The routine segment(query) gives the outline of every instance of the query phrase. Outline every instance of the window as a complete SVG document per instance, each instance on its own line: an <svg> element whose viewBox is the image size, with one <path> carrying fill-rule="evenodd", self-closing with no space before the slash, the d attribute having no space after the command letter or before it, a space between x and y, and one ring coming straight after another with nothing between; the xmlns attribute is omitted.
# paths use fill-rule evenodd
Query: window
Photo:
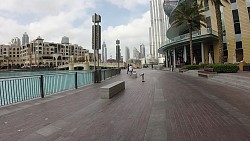
<svg viewBox="0 0 250 141"><path fill-rule="evenodd" d="M19 57L19 55L16 56Z"/></svg>
<svg viewBox="0 0 250 141"><path fill-rule="evenodd" d="M235 0L230 0L231 3L235 3L237 1Z"/></svg>
<svg viewBox="0 0 250 141"><path fill-rule="evenodd" d="M227 43L223 43L223 50L227 50Z"/></svg>
<svg viewBox="0 0 250 141"><path fill-rule="evenodd" d="M236 10L232 10L233 18L234 22L239 22L239 18L238 11L236 8Z"/></svg>
<svg viewBox="0 0 250 141"><path fill-rule="evenodd" d="M235 23L234 26L235 30L235 34L240 34L241 32L240 23Z"/></svg>
<svg viewBox="0 0 250 141"><path fill-rule="evenodd" d="M206 20L207 28L211 28L211 18L210 17L206 17Z"/></svg>
<svg viewBox="0 0 250 141"><path fill-rule="evenodd" d="M204 3L205 10L208 11L209 9L209 5L208 0L205 0Z"/></svg>
<svg viewBox="0 0 250 141"><path fill-rule="evenodd" d="M243 49L236 49L236 61L239 62L243 60Z"/></svg>
<svg viewBox="0 0 250 141"><path fill-rule="evenodd" d="M249 21L250 19L250 7L247 7L248 11Z"/></svg>
<svg viewBox="0 0 250 141"><path fill-rule="evenodd" d="M240 42L236 42L236 49L241 49L242 47L242 41L238 41Z"/></svg>

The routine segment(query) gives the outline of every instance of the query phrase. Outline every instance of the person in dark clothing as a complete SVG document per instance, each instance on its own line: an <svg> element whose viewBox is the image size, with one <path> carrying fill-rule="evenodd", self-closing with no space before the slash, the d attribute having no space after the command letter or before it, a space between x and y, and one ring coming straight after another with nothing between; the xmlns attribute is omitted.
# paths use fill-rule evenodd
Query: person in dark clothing
<svg viewBox="0 0 250 141"><path fill-rule="evenodd" d="M130 63L129 65L128 63L127 70L127 75L129 71L129 69Z"/></svg>

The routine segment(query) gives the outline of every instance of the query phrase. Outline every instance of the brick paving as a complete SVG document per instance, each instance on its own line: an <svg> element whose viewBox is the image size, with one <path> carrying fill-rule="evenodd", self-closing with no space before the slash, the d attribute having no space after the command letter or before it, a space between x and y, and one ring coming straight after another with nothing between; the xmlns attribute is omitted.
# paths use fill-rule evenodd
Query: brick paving
<svg viewBox="0 0 250 141"><path fill-rule="evenodd" d="M121 75L112 78L97 84L96 84L48 97L0 108L0 141L13 141L17 140L24 141L109 141L141 141L145 140L150 141L201 141L205 140L218 141L245 141L250 140L250 92L242 91L239 89L223 85L212 83L205 79L187 76L175 72L151 70L138 70L138 74L143 71L145 74L145 82L141 83L141 78L133 79L123 71ZM100 87L119 80L125 80L126 85L126 89L116 96L109 100L105 99L100 99Z"/></svg>

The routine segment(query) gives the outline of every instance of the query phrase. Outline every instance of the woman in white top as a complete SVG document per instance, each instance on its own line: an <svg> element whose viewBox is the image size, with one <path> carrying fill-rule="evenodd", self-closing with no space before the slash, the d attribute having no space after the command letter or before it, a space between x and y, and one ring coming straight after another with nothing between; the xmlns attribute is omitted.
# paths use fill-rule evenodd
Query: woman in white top
<svg viewBox="0 0 250 141"><path fill-rule="evenodd" d="M133 70L133 66L131 65L130 64L129 69L130 75L132 75Z"/></svg>

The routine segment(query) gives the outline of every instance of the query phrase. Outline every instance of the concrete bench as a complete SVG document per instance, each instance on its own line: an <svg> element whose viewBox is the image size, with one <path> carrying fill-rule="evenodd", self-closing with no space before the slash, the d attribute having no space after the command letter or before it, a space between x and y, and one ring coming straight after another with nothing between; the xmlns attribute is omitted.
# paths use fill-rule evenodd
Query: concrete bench
<svg viewBox="0 0 250 141"><path fill-rule="evenodd" d="M213 68L206 68L203 70L198 71L198 76L208 78L212 77L218 74L216 73L218 72L214 72Z"/></svg>
<svg viewBox="0 0 250 141"><path fill-rule="evenodd" d="M180 68L179 71L180 72L182 73L188 71L188 69L184 68Z"/></svg>
<svg viewBox="0 0 250 141"><path fill-rule="evenodd" d="M204 68L204 71L213 72L214 72L214 69L212 68Z"/></svg>
<svg viewBox="0 0 250 141"><path fill-rule="evenodd" d="M101 92L100 90L101 94L101 98L104 99L109 99L120 92L121 91L125 89L125 81L116 81L116 82L109 84L105 86L101 87Z"/></svg>

